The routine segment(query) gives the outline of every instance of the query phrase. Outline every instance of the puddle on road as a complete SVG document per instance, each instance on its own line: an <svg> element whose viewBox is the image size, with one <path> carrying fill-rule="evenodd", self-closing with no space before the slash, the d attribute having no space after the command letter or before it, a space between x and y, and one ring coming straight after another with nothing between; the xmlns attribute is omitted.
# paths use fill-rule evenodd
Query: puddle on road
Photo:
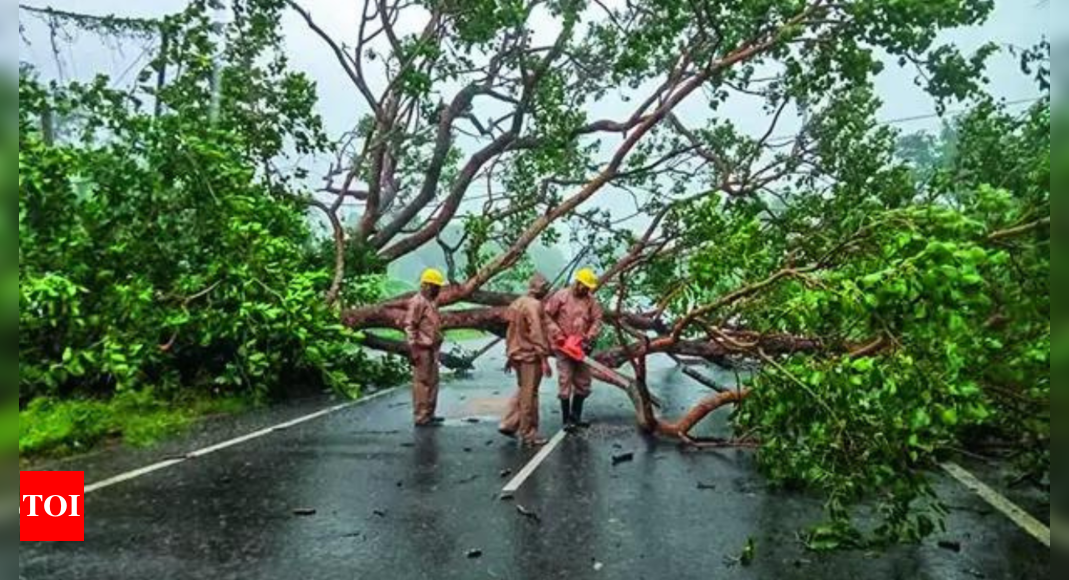
<svg viewBox="0 0 1069 580"><path fill-rule="evenodd" d="M456 413L450 414L448 418L477 417L495 416L498 417L503 416L507 409L509 401L509 397L503 395L501 396L473 398L469 398L456 407Z"/></svg>

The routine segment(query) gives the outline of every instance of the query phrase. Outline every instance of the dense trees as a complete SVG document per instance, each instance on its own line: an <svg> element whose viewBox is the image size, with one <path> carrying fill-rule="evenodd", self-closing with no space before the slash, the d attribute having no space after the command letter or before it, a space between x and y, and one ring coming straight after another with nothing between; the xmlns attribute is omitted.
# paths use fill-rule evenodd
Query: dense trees
<svg viewBox="0 0 1069 580"><path fill-rule="evenodd" d="M132 94L110 89L107 78L85 85L44 88L25 67L19 79L19 356L20 402L48 406L47 398L151 392L168 401L192 389L219 394L254 395L257 399L323 384L354 395L361 386L389 379L357 346L358 335L344 327L322 299L331 277L329 264L315 264L303 203L293 195L292 176L282 177L261 169L291 147L299 151L324 147L325 137L313 112L314 92L304 76L287 71L270 13L235 20L223 71L226 80L216 123L211 123L212 77L206 8L195 4L186 12L159 24L178 41L152 65L172 72L169 83L156 93L155 75L142 75L146 86ZM109 433L95 428L60 430L55 439L35 434L25 443L30 450L90 442ZM111 422L95 413L72 412L74 424ZM141 103L153 96L161 102L159 108Z"/></svg>

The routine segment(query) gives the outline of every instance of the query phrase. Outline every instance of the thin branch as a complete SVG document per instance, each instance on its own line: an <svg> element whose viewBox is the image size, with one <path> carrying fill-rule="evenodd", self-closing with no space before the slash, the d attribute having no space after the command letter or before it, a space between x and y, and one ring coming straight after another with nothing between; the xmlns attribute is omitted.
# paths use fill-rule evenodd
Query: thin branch
<svg viewBox="0 0 1069 580"><path fill-rule="evenodd" d="M320 27L314 21L309 11L305 10L294 0L286 0L287 4L295 11L302 16L309 27L325 42L335 55L347 75L364 97L376 116L381 115L380 107L372 94L367 84L358 71L351 66L349 57L343 49ZM356 65L359 66L359 58Z"/></svg>
<svg viewBox="0 0 1069 580"><path fill-rule="evenodd" d="M993 242L1001 241L1037 231L1050 228L1050 218L1047 217L1036 221L1019 226L994 232L987 237L988 241Z"/></svg>
<svg viewBox="0 0 1069 580"><path fill-rule="evenodd" d="M325 300L328 306L332 306L338 299L344 279L345 267L345 232L335 210L315 198L310 198L305 201L310 205L319 209L324 212L331 224L333 232L335 245L335 257L334 274L331 285L326 295Z"/></svg>

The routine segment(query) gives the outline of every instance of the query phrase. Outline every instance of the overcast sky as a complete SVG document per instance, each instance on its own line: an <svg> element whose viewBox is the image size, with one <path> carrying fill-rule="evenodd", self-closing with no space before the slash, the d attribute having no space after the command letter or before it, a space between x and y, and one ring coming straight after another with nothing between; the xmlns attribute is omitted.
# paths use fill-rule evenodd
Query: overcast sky
<svg viewBox="0 0 1069 580"><path fill-rule="evenodd" d="M25 25L24 36L31 44L19 40L19 59L35 65L46 78L85 79L99 73L109 74L120 83L128 82L148 60L154 47L134 44L106 45L93 35L83 34L72 43L61 43L62 54L59 64L53 54L46 25L20 12L20 23ZM321 113L332 138L350 129L368 110L331 55L298 15L289 11L282 25L293 67L307 72L317 84ZM941 40L953 42L968 52L989 41L1002 45L1030 46L1052 31L1051 4L1045 0L997 0L995 12L984 26L947 32ZM883 101L880 120L894 123L905 132L937 129L940 121L934 117L934 103L914 83L916 71L892 65L877 80L878 93ZM95 14L116 14L124 16L155 17L182 10L185 0L26 0L24 4ZM360 2L356 0L302 0L317 22L339 41L355 41ZM1036 98L1038 94L1035 84L1021 74L1015 58L1004 52L990 61L991 91L995 96L1016 102ZM769 117L756 102L738 99L717 114L729 117L743 130L756 135L765 132ZM625 118L630 112L629 106L610 96L599 103L592 115L598 118ZM553 38L557 29L549 18L535 19L537 42ZM400 33L421 29L422 21L412 20L399 24ZM606 200L606 207L618 215L628 213L632 208ZM685 103L679 111L682 116L694 116L702 105ZM319 167L326 165L326 159L299 161ZM789 134L793 128L789 122L776 132ZM371 77L372 85L381 83L381 78ZM1067 30L1064 24L1053 33ZM1055 0L1055 4L1064 4L1066 0Z"/></svg>

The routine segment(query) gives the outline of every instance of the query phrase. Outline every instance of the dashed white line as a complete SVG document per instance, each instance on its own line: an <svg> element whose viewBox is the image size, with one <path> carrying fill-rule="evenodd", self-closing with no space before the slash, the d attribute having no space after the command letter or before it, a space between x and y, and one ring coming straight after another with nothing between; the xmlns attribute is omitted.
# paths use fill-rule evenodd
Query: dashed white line
<svg viewBox="0 0 1069 580"><path fill-rule="evenodd" d="M1015 523L1025 531L1049 548L1051 544L1050 529L1035 518L978 479L974 475L955 463L942 464L943 469L949 474Z"/></svg>
<svg viewBox="0 0 1069 580"><path fill-rule="evenodd" d="M502 490L501 497L506 498L512 497L522 486L526 481L541 465L553 452L567 436L566 432L562 430L555 435L521 470Z"/></svg>
<svg viewBox="0 0 1069 580"><path fill-rule="evenodd" d="M382 391L358 400L338 405L283 423L208 447L191 452L179 458L169 459L98 482L85 486L84 491L87 495L167 468L229 448L318 419L323 417L391 394L398 389L394 388Z"/></svg>

